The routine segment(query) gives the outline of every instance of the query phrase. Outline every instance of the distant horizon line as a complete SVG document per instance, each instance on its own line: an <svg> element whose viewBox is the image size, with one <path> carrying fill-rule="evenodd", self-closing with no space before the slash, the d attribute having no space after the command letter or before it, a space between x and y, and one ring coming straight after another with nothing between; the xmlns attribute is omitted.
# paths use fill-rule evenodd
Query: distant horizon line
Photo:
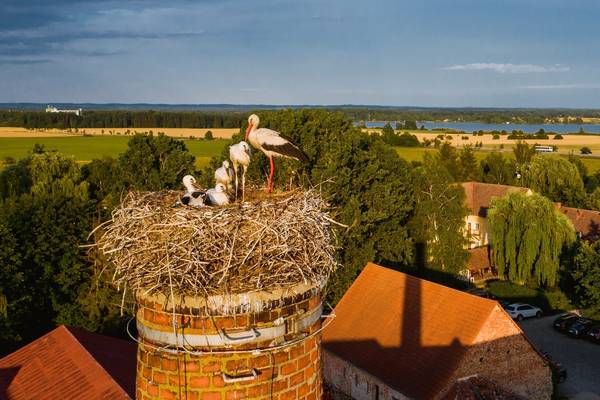
<svg viewBox="0 0 600 400"><path fill-rule="evenodd" d="M511 110L573 110L600 111L600 108L568 107L513 107L491 106L434 106L400 105L362 104L345 103L339 104L269 104L259 103L255 104L231 103L159 103L137 102L130 103L116 102L104 102L100 103L92 102L0 102L0 108L5 110L9 108L27 110L42 108L49 106L94 106L104 109L113 109L133 107L139 110L152 110L152 108L142 108L145 107L162 107L168 109L191 109L195 108L248 110L253 109L317 108L346 109L389 109L412 110L488 110L492 111Z"/></svg>

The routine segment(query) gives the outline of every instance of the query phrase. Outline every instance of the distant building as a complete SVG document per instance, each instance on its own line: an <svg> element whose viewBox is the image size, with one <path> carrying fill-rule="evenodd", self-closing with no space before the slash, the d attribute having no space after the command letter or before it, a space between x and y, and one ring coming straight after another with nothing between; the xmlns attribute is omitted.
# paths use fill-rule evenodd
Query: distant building
<svg viewBox="0 0 600 400"><path fill-rule="evenodd" d="M475 182L462 182L465 193L465 204L469 211L469 215L465 219L466 228L465 232L472 239L468 248L476 248L486 246L490 243L490 231L487 219L487 213L494 198L501 198L510 193L519 192L529 195L533 193L530 188Z"/></svg>
<svg viewBox="0 0 600 400"><path fill-rule="evenodd" d="M0 399L20 400L31 399L120 399L125 400L135 398L136 358L137 344L132 342L109 337L62 325L45 335L0 360Z"/></svg>
<svg viewBox="0 0 600 400"><path fill-rule="evenodd" d="M488 211L494 198L502 198L510 193L519 192L530 196L533 192L530 188L522 187L475 182L462 182L465 193L465 204L470 213L465 218L465 233L469 238L470 242L468 246L470 255L466 268L460 274L469 280L477 280L495 277L494 266L490 263L489 250L489 245L493 242L487 216ZM565 215L573 224L578 238L589 241L595 241L600 239L600 212L596 211L562 206L560 203L555 203L557 209Z"/></svg>
<svg viewBox="0 0 600 400"><path fill-rule="evenodd" d="M76 109L59 109L55 107L48 105L46 109L47 114L48 113L72 113L78 116L81 116L83 111L82 108Z"/></svg>
<svg viewBox="0 0 600 400"><path fill-rule="evenodd" d="M509 399L550 399L552 392L551 371L544 359L531 344L519 327L496 302L475 296L370 263L365 268L335 308L336 318L323 331L323 373L330 397L335 399L380 400L474 398L479 400L484 392L505 393L503 397L485 397ZM466 386L480 393L456 397L452 394L465 393Z"/></svg>

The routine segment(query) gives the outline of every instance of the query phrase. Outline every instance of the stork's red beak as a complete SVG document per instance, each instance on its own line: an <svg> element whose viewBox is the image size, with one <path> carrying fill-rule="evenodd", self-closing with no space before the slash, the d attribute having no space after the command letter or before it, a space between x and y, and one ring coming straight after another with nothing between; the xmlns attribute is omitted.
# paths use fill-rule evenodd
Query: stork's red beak
<svg viewBox="0 0 600 400"><path fill-rule="evenodd" d="M246 140L248 140L249 134L252 128L252 124L250 123L249 123L247 128L246 131Z"/></svg>

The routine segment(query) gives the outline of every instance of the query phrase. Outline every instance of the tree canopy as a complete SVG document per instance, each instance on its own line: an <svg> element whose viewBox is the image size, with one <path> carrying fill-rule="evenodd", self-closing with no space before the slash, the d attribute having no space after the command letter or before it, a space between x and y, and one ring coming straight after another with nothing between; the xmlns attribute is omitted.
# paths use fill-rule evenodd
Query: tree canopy
<svg viewBox="0 0 600 400"><path fill-rule="evenodd" d="M531 280L538 284L551 286L556 283L560 259L560 255L564 245L572 243L575 239L575 231L570 221L554 207L553 203L545 197L538 194L527 195L523 193L510 193L506 197L494 199L488 214L490 228L493 241L491 256L493 263L497 267L499 275L517 283L522 284Z"/></svg>
<svg viewBox="0 0 600 400"><path fill-rule="evenodd" d="M413 175L416 202L415 215L411 222L411 233L417 242L424 246L425 264L434 269L455 273L464 268L468 255L465 249L467 241L464 235L464 217L469 213L464 205L465 193L461 185L453 183L455 180L443 164L439 163L437 158L426 153L422 166L414 170Z"/></svg>
<svg viewBox="0 0 600 400"><path fill-rule="evenodd" d="M586 195L584 186L577 166L565 159L558 156L551 156L539 155L532 158L531 162L527 171L523 173L523 179L524 185L556 202L559 202L567 206L584 208L586 204Z"/></svg>

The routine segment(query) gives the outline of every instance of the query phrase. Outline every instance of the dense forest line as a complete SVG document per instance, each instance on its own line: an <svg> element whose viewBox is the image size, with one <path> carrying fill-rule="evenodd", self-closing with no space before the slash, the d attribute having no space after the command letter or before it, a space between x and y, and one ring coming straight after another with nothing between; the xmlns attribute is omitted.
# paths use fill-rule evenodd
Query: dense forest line
<svg viewBox="0 0 600 400"><path fill-rule="evenodd" d="M107 111L84 111L81 116L69 113L51 113L36 111L6 111L0 111L0 126L6 126L30 128L56 128L60 129L77 128L238 128L247 117L247 113L237 112L192 112L145 111L125 111L121 110Z"/></svg>
<svg viewBox="0 0 600 400"><path fill-rule="evenodd" d="M15 126L29 128L150 128L239 128L250 111L224 109L222 110L185 111L161 110L85 110L81 116L65 113L47 113L43 111L21 110L0 110L0 126ZM454 121L496 123L573 123L580 124L585 122L582 118L600 118L600 110L529 109L455 109L447 108L434 109L418 108L364 107L339 106L341 107L314 107L322 110L339 112L355 121Z"/></svg>

